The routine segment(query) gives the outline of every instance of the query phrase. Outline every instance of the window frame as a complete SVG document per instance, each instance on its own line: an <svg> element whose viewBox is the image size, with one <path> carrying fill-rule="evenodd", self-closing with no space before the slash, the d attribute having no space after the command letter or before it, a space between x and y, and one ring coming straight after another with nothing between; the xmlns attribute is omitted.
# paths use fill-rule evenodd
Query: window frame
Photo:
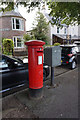
<svg viewBox="0 0 80 120"><path fill-rule="evenodd" d="M57 33L60 33L60 29L61 28L57 27Z"/></svg>
<svg viewBox="0 0 80 120"><path fill-rule="evenodd" d="M64 34L67 34L67 29L68 28L64 27Z"/></svg>
<svg viewBox="0 0 80 120"><path fill-rule="evenodd" d="M24 20L20 18L16 17L12 17L11 19L12 23L12 30L23 31L24 31ZM18 30L16 27L16 19L19 20L20 24L20 28ZM14 19L14 23L13 22ZM14 24L14 28L13 25Z"/></svg>

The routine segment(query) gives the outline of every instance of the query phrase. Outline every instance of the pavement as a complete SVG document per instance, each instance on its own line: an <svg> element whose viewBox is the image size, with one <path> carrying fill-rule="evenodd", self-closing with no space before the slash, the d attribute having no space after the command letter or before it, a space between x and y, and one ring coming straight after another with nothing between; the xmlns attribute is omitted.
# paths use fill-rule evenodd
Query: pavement
<svg viewBox="0 0 80 120"><path fill-rule="evenodd" d="M43 97L41 99L33 100L29 98L29 90L27 89L21 91L3 98L2 101L2 118L35 118L33 119L38 118L36 119L43 118L74 118L78 118L78 70L77 68L74 70L68 70L65 72L64 70L64 74L59 75L55 75L54 82L54 86L50 86L51 79L49 77L48 80L44 83L43 92ZM59 67L58 69L60 69Z"/></svg>

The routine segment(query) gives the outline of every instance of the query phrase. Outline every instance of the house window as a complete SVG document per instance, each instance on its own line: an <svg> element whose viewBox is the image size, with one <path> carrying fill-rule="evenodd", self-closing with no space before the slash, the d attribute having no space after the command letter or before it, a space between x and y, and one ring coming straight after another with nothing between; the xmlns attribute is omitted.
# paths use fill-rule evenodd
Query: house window
<svg viewBox="0 0 80 120"><path fill-rule="evenodd" d="M21 19L16 18L12 18L12 30L24 30L24 21Z"/></svg>
<svg viewBox="0 0 80 120"><path fill-rule="evenodd" d="M66 34L67 30L66 32L66 28L64 28L64 34Z"/></svg>
<svg viewBox="0 0 80 120"><path fill-rule="evenodd" d="M22 47L22 43L21 38L17 38L17 47Z"/></svg>
<svg viewBox="0 0 80 120"><path fill-rule="evenodd" d="M23 38L21 37L15 37L17 36L13 37L14 47L15 48L19 48L24 47Z"/></svg>
<svg viewBox="0 0 80 120"><path fill-rule="evenodd" d="M59 27L57 27L57 33L59 33Z"/></svg>

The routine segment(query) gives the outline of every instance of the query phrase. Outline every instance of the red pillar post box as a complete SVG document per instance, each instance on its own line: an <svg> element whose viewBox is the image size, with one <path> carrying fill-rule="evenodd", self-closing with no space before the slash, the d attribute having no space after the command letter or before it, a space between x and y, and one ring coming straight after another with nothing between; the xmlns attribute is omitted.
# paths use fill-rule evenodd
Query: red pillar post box
<svg viewBox="0 0 80 120"><path fill-rule="evenodd" d="M43 80L43 46L45 43L45 42L38 40L31 40L27 42L25 42L25 45L29 46L28 47L28 63L29 77L29 93L30 97L37 98L41 97L42 95Z"/></svg>

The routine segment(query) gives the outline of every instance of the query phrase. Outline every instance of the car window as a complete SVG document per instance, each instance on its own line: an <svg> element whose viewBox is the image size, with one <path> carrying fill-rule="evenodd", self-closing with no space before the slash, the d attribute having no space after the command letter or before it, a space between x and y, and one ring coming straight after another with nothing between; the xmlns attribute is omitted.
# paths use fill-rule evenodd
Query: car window
<svg viewBox="0 0 80 120"><path fill-rule="evenodd" d="M20 62L16 61L9 60L5 58L2 58L0 61L0 69L8 68L13 69L13 68L22 66L22 64Z"/></svg>
<svg viewBox="0 0 80 120"><path fill-rule="evenodd" d="M79 51L78 48L79 47L73 47L72 49L72 53L75 54Z"/></svg>
<svg viewBox="0 0 80 120"><path fill-rule="evenodd" d="M67 54L69 54L71 52L71 48L67 47L62 47L62 53Z"/></svg>
<svg viewBox="0 0 80 120"><path fill-rule="evenodd" d="M18 66L22 66L23 64L22 60L15 58L11 58L14 60L14 64Z"/></svg>
<svg viewBox="0 0 80 120"><path fill-rule="evenodd" d="M76 54L75 48L72 48L72 53L75 54Z"/></svg>
<svg viewBox="0 0 80 120"><path fill-rule="evenodd" d="M22 64L20 62L16 61L13 63L17 66L22 66Z"/></svg>
<svg viewBox="0 0 80 120"><path fill-rule="evenodd" d="M0 68L7 68L8 66L8 65L5 59L1 59L0 62Z"/></svg>
<svg viewBox="0 0 80 120"><path fill-rule="evenodd" d="M12 60L14 59L9 59L7 60L8 66L9 67L7 68L12 69L22 66L22 64L20 62L16 61Z"/></svg>
<svg viewBox="0 0 80 120"><path fill-rule="evenodd" d="M75 47L75 51L78 52L79 52L79 48L77 47Z"/></svg>

